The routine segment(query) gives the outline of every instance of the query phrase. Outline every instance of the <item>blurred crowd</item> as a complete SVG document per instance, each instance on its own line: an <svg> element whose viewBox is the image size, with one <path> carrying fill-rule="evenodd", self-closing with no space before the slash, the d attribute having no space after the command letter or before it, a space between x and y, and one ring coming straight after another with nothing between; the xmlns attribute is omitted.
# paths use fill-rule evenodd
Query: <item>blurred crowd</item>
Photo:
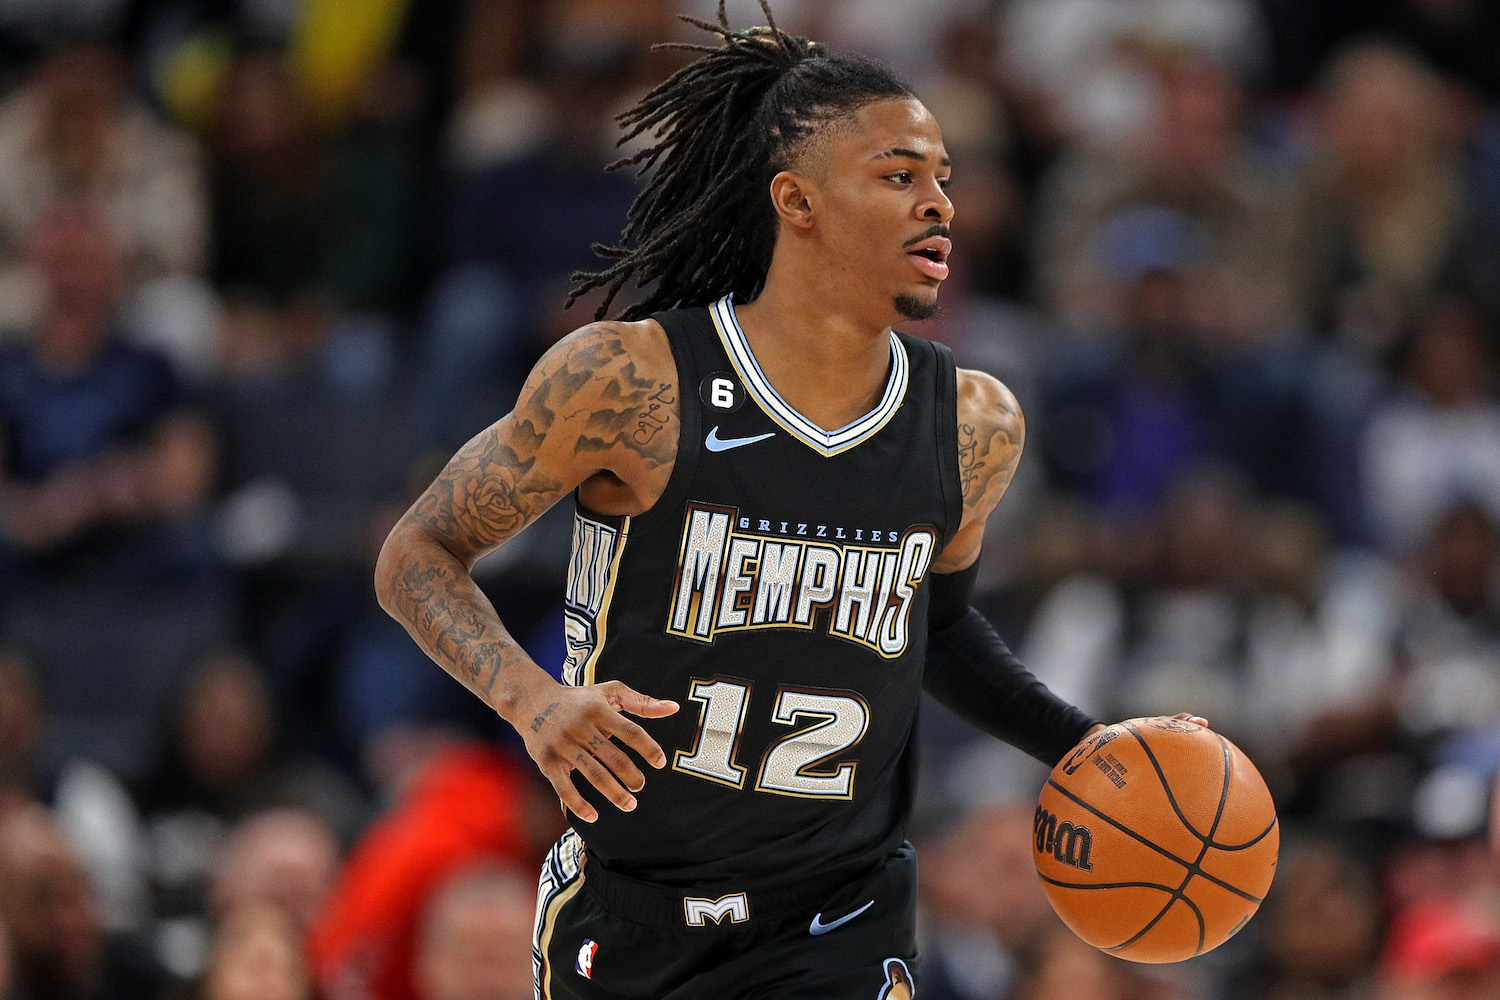
<svg viewBox="0 0 1500 1000"><path fill-rule="evenodd" d="M36 0L0 4L0 999L19 1000L500 1000L530 997L535 865L563 822L512 733L421 653L374 603L373 556L394 519L463 440L504 413L534 359L594 308L561 309L569 276L618 233L638 181L602 168L615 157L613 116L684 58L648 45L693 35L673 14L715 15L714 0ZM923 713L924 781L912 835L922 853L923 1000L1476 1000L1500 996L1500 867L1485 844L1500 727L1500 6L1478 0L778 0L781 27L893 63L937 115L954 160L955 254L939 317L912 328L1011 384L1030 418L1030 449L985 543L980 603L1039 677L1102 719L1192 710L1245 749L1273 788L1283 825L1281 871L1261 914L1223 949L1176 967L1133 967L1083 946L1050 913L1028 855L1039 766L930 705ZM569 510L555 510L475 571L512 630L542 665L560 665ZM730 0L733 24L764 20L753 0Z"/></svg>

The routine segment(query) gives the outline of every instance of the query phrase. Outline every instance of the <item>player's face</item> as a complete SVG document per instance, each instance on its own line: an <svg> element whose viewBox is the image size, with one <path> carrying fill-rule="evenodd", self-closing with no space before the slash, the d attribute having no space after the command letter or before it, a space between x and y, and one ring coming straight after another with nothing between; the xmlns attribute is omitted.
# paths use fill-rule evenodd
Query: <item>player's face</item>
<svg viewBox="0 0 1500 1000"><path fill-rule="evenodd" d="M832 253L831 266L846 271L846 287L896 313L895 318L922 319L937 311L938 287L948 275L948 225L955 211L945 192L952 168L936 120L917 99L903 99L878 102L858 110L850 124L834 131L818 184L822 194L820 235Z"/></svg>

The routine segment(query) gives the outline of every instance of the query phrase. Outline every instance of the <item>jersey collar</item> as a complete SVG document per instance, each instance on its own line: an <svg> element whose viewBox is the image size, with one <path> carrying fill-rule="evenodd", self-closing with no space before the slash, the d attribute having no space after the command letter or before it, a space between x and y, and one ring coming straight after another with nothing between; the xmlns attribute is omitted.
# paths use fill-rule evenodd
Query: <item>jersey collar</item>
<svg viewBox="0 0 1500 1000"><path fill-rule="evenodd" d="M892 363L886 388L879 403L868 413L845 426L833 431L825 431L788 404L773 387L760 368L738 323L730 297L726 295L711 305L709 310L725 350L747 391L766 415L794 437L825 457L832 457L852 448L873 436L892 418L902 403L908 385L909 361L904 345L893 331L890 335Z"/></svg>

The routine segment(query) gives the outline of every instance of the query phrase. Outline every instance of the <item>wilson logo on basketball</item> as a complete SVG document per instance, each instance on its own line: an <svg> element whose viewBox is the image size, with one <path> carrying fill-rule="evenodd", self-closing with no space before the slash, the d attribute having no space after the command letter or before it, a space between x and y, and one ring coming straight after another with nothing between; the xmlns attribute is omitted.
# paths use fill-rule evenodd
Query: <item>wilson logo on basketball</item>
<svg viewBox="0 0 1500 1000"><path fill-rule="evenodd" d="M1035 848L1040 853L1049 854L1060 863L1084 871L1092 871L1091 856L1093 837L1088 828L1076 825L1069 821L1059 821L1058 817L1039 807L1036 811L1034 822Z"/></svg>

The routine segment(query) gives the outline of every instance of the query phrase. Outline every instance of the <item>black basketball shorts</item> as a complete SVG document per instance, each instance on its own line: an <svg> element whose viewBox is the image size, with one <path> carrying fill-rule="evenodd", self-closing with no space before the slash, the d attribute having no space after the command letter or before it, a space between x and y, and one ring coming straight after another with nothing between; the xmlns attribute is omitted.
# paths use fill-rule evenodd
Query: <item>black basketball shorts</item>
<svg viewBox="0 0 1500 1000"><path fill-rule="evenodd" d="M538 1000L908 1000L915 995L916 862L914 849L906 843L871 871L830 881L755 890L723 885L680 891L628 879L586 862L583 841L570 829L552 850L543 863L533 942L534 983Z"/></svg>

